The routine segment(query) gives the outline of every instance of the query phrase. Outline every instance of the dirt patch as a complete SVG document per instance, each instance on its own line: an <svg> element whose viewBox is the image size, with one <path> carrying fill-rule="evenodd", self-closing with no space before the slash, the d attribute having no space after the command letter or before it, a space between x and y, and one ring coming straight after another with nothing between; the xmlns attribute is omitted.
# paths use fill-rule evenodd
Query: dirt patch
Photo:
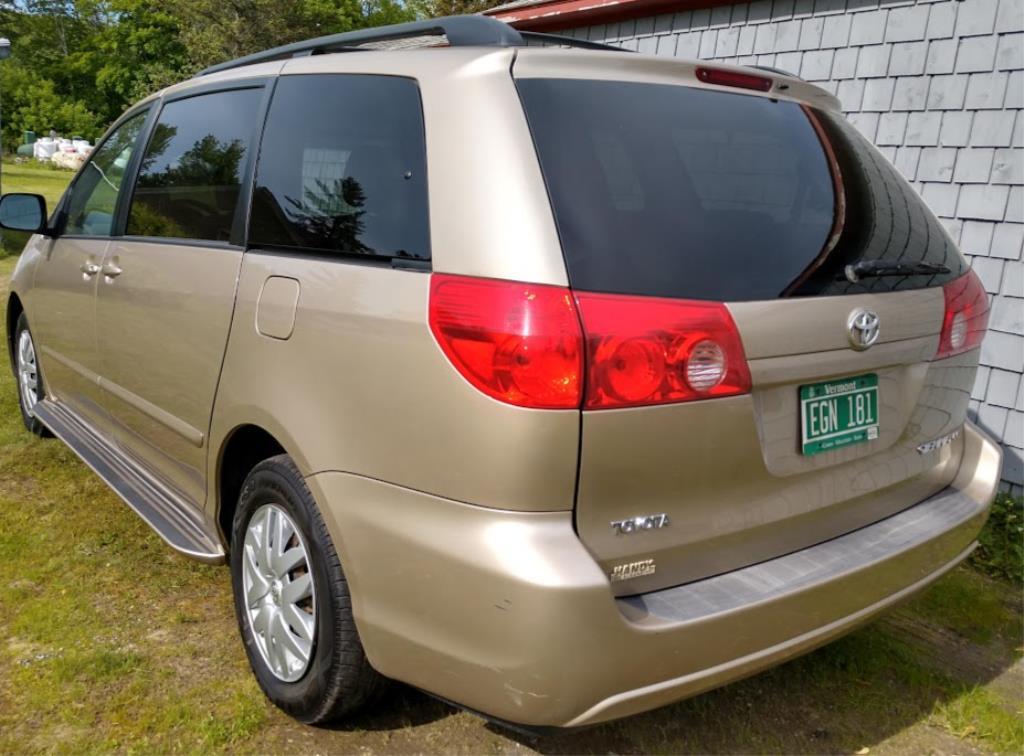
<svg viewBox="0 0 1024 756"><path fill-rule="evenodd" d="M1008 664L1013 664L1013 659L1002 644L996 641L983 645L976 644L964 638L951 629L936 625L926 620L909 613L901 612L888 617L883 622L906 641L922 651L922 659L944 672L971 684L984 684L1001 674Z"/></svg>

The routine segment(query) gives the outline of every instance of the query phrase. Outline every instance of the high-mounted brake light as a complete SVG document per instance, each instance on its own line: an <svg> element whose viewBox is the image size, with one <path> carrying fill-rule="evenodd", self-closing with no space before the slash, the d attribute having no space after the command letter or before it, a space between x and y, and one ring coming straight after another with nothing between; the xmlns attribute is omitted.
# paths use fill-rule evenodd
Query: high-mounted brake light
<svg viewBox="0 0 1024 756"><path fill-rule="evenodd" d="M570 409L580 407L582 388L582 336L578 317L571 293L560 287L438 274L433 274L431 282L429 320L432 331L443 351L462 376L483 393L505 403L531 408Z"/></svg>
<svg viewBox="0 0 1024 756"><path fill-rule="evenodd" d="M751 379L740 336L729 312L722 303L579 292L576 297L584 328L587 353L587 374L584 407L588 409L605 409L681 402L748 393L751 387Z"/></svg>
<svg viewBox="0 0 1024 756"><path fill-rule="evenodd" d="M774 82L771 78L735 71L714 68L698 67L696 71L696 77L702 82L715 85L739 88L766 92L771 90Z"/></svg>
<svg viewBox="0 0 1024 756"><path fill-rule="evenodd" d="M972 270L964 275L944 285L945 311L938 349L935 359L941 359L960 354L980 346L986 331L989 317L989 304L987 295L978 277Z"/></svg>

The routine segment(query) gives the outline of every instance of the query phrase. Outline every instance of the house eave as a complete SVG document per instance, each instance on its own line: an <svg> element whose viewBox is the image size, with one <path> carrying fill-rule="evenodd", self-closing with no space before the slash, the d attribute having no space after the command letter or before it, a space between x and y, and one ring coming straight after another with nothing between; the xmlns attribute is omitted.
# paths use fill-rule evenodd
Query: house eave
<svg viewBox="0 0 1024 756"><path fill-rule="evenodd" d="M484 13L509 23L516 29L552 32L585 26L616 23L629 20L694 9L734 4L737 0L551 0L546 2L504 10L499 7Z"/></svg>

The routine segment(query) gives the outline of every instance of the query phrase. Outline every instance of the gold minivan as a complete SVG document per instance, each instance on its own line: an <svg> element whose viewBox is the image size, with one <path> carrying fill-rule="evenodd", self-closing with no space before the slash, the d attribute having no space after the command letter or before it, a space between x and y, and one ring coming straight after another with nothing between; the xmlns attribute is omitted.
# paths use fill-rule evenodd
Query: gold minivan
<svg viewBox="0 0 1024 756"><path fill-rule="evenodd" d="M891 165L842 117L835 96L784 72L643 56L576 40L519 32L491 18L457 17L315 39L226 63L143 100L113 125L51 215L39 196L7 194L0 203L2 225L34 232L15 271L5 322L25 424L67 444L175 549L200 561L230 563L240 633L256 678L273 703L303 722L325 723L371 703L390 677L505 723L531 728L585 726L651 709L755 672L833 640L934 581L970 554L998 484L1001 449L965 417L990 307L985 292L943 227Z"/></svg>

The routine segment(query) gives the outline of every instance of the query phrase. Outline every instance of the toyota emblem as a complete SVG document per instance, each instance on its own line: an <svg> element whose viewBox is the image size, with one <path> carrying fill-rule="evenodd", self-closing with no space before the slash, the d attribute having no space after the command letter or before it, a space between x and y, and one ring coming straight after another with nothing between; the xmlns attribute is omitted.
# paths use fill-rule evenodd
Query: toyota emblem
<svg viewBox="0 0 1024 756"><path fill-rule="evenodd" d="M848 320L849 340L854 349L864 350L870 347L878 340L880 332L880 318L875 312L864 308L858 308L851 313Z"/></svg>

